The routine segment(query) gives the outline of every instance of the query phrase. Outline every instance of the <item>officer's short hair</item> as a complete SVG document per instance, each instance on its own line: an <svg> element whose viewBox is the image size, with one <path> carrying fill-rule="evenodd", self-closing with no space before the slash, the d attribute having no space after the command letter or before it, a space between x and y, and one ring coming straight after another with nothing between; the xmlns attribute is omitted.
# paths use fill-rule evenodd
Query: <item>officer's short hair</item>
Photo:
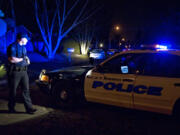
<svg viewBox="0 0 180 135"><path fill-rule="evenodd" d="M25 39L30 40L30 36L29 38L28 34L24 33L18 33L16 36L17 41L18 40L22 38L27 38Z"/></svg>

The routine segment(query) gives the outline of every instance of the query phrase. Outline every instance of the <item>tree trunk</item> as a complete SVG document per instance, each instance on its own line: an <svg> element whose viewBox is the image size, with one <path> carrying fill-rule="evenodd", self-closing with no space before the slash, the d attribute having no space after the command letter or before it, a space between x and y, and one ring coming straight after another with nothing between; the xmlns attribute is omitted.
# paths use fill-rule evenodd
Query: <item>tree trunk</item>
<svg viewBox="0 0 180 135"><path fill-rule="evenodd" d="M54 56L52 52L49 52L48 54L48 58L49 60L54 59Z"/></svg>

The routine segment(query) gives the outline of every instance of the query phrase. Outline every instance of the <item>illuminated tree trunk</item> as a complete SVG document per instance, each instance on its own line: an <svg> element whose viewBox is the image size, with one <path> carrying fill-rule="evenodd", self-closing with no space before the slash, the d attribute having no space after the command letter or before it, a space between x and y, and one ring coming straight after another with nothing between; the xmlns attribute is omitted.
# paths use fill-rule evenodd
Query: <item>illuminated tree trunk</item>
<svg viewBox="0 0 180 135"><path fill-rule="evenodd" d="M89 48L91 44L91 42L93 38L95 30L95 24L87 24L83 25L78 28L73 32L77 34L74 35L74 39L79 43L80 47L80 52L82 55L86 55L88 52Z"/></svg>

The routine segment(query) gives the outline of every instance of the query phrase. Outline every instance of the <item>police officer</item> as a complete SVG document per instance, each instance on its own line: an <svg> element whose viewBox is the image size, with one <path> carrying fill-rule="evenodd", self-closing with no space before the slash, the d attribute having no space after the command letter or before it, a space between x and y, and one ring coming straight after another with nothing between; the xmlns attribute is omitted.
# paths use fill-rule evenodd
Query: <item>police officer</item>
<svg viewBox="0 0 180 135"><path fill-rule="evenodd" d="M27 52L25 46L30 38L29 38L27 34L22 33L18 33L16 38L16 42L10 45L7 50L8 62L9 63L7 72L9 85L10 88L9 93L9 101L8 105L9 111L10 113L14 113L16 112L15 107L15 101L16 91L19 84L20 84L23 91L22 96L23 94L24 101L24 105L27 113L32 114L37 110L34 108L33 108L30 96L29 87L29 80L27 72L27 67L30 63L29 59L27 56Z"/></svg>

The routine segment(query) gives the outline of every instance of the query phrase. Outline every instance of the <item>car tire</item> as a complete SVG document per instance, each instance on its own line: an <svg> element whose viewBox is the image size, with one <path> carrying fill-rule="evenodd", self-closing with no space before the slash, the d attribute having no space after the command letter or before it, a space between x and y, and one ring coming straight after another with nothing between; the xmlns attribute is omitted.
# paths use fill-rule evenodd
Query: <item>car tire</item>
<svg viewBox="0 0 180 135"><path fill-rule="evenodd" d="M175 104L173 110L173 116L175 120L179 121L180 119L180 100L178 100Z"/></svg>
<svg viewBox="0 0 180 135"><path fill-rule="evenodd" d="M53 91L53 95L56 107L61 108L69 108L73 107L74 100L74 96L72 90L72 88L70 88L67 86L62 86L65 84L56 84Z"/></svg>

